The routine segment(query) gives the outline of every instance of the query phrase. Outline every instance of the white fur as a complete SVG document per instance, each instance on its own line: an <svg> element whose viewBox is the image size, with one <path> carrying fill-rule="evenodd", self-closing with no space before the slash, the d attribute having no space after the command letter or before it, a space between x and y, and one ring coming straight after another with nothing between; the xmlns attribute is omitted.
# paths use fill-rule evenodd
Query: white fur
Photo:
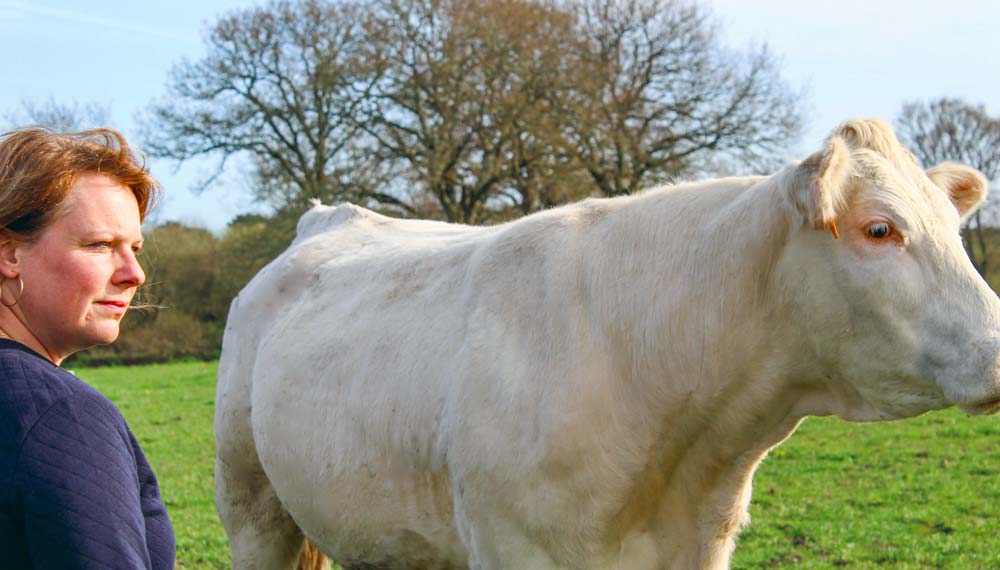
<svg viewBox="0 0 1000 570"><path fill-rule="evenodd" d="M947 195L910 161L896 160L891 145L876 150L852 133L849 122L818 156L766 178L736 178L658 189L631 197L585 201L493 227L469 227L426 221L394 220L355 206L316 207L303 217L296 243L258 275L233 303L225 336L217 398L217 498L237 569L291 567L303 534L346 568L584 569L727 568L737 530L746 522L752 474L767 451L787 437L807 414L836 414L855 421L907 417L957 402L976 413L999 395L1000 303L971 267L957 237L958 216ZM853 220L876 210L890 216L907 234L898 247L869 250ZM813 226L836 216L841 239ZM857 123L884 137L880 124Z"/></svg>

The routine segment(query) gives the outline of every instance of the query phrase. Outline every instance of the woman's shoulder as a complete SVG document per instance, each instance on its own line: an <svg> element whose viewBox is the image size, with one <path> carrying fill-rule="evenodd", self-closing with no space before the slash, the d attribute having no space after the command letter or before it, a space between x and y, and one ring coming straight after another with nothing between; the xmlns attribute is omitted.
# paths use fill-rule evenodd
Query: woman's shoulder
<svg viewBox="0 0 1000 570"><path fill-rule="evenodd" d="M105 396L70 372L55 365L19 343L0 338L0 419L0 435L5 431L8 438L18 432L23 436L44 415L56 405L60 408L99 414L104 417L111 417L113 422L121 417L116 407Z"/></svg>

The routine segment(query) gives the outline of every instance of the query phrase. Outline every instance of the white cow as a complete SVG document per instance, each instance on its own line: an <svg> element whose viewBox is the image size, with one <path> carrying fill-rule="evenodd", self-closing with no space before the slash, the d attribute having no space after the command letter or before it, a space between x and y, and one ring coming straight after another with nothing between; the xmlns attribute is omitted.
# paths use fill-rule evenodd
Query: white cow
<svg viewBox="0 0 1000 570"><path fill-rule="evenodd" d="M1000 407L1000 302L971 265L959 238L959 224L983 199L987 183L976 171L948 163L924 172L881 121L849 121L832 134L821 151L769 177L734 178L658 189L625 198L591 199L488 228L392 219L355 206L315 207L300 220L296 241L248 285L233 303L225 334L217 397L217 501L237 569L293 569L306 538L347 569L726 569L736 534L746 521L752 475L765 453L791 434L804 416L832 414L855 422L904 418L956 404L971 414L992 413Z"/></svg>

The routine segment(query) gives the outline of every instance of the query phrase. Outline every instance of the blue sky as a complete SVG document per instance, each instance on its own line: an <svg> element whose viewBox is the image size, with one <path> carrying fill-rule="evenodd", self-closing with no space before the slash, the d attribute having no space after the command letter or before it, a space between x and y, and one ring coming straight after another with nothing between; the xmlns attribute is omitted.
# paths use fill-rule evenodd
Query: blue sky
<svg viewBox="0 0 1000 570"><path fill-rule="evenodd" d="M851 116L876 116L890 121L896 117L904 101L927 100L944 96L957 97L985 105L993 115L1000 113L1000 55L995 24L1000 20L1000 3L983 0L795 0L706 0L721 21L726 39L735 45L766 41L772 51L783 59L785 75L793 84L806 86L811 109L809 127L802 143L811 149L834 125Z"/></svg>
<svg viewBox="0 0 1000 570"><path fill-rule="evenodd" d="M997 48L995 25L1000 19L1000 3L965 0L853 1L705 0L720 22L723 40L734 47L763 42L783 61L784 76L794 88L805 88L809 112L806 132L799 145L802 157L815 148L834 125L851 116L876 116L892 121L905 101L950 96L985 104L991 113L1000 114L1000 52ZM110 103L113 124L136 142L134 115L163 93L169 68L183 57L198 59L203 52L202 34L222 14L255 3L235 0L176 0L171 2L32 0L0 0L0 116L19 107L22 100ZM196 196L188 189L209 167L208 163L184 165L175 173L173 162L151 161L152 173L164 183L165 195L153 221L180 221L220 230L238 213L261 210L243 191L239 174L230 175L205 193Z"/></svg>
<svg viewBox="0 0 1000 570"><path fill-rule="evenodd" d="M0 0L0 85L0 117L8 110L19 108L22 100L44 101L51 97L59 102L97 102L110 105L113 126L121 130L131 142L138 144L134 116L154 99L162 96L170 67L184 57L197 59L204 53L202 37L208 25L222 14L252 3L229 0L176 0L169 2L142 2L119 0L102 0L98 2L75 2L60 0ZM256 209L249 196L240 191L239 176L231 176L221 182L225 187L213 188L198 196L188 190L198 178L208 172L211 163L185 165L175 174L173 161L151 161L151 170L164 186L163 200L151 218L155 222L175 220L220 230L238 213Z"/></svg>

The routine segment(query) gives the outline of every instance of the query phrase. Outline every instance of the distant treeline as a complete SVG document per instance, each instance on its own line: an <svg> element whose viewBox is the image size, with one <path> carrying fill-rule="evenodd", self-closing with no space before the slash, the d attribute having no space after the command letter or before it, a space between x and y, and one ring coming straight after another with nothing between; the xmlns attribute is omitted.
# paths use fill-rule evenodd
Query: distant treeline
<svg viewBox="0 0 1000 570"><path fill-rule="evenodd" d="M981 249L985 252L982 263L973 256L977 266L994 292L1000 292L1000 227L984 226L982 228L974 227L963 229L963 241L968 251L971 247L975 249ZM985 243L976 246L972 245L972 241L980 240Z"/></svg>

